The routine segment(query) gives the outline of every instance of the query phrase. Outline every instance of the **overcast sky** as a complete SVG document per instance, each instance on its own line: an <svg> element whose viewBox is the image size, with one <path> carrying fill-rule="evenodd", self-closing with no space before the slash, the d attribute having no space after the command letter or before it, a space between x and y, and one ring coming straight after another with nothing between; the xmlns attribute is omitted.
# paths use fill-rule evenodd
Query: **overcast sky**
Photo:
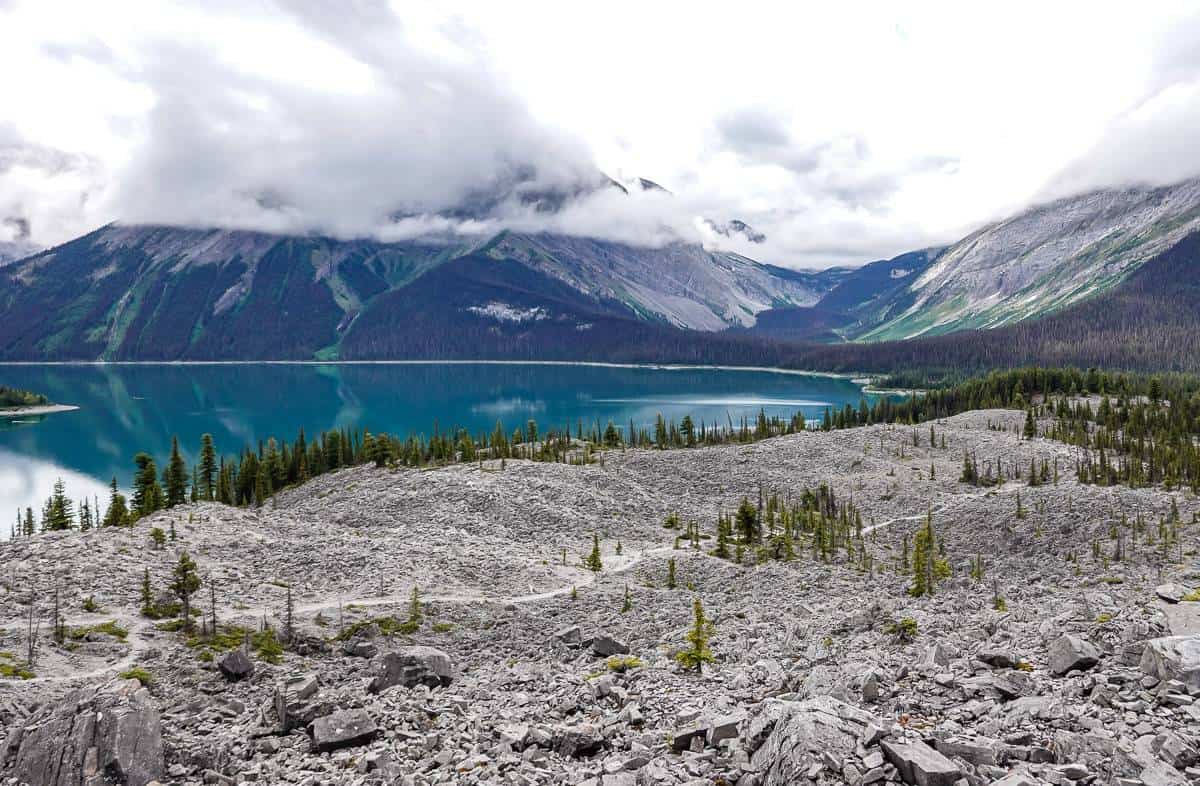
<svg viewBox="0 0 1200 786"><path fill-rule="evenodd" d="M683 239L720 243L772 263L798 267L863 262L944 241L1039 200L1097 187L1136 182L1166 183L1200 173L1200 21L1194 3L868 3L841 4L609 2L605 4L445 2L435 10L414 3L222 0L192 3L0 1L0 239L57 244L114 219L402 238L428 231L486 233L503 226L592 234L641 244ZM594 182L600 170L623 182L639 176L659 182L673 193L598 190L553 216L502 203L484 221L447 219L444 212L524 180L529 188L574 189ZM711 234L701 219L743 219L768 237L761 247Z"/></svg>

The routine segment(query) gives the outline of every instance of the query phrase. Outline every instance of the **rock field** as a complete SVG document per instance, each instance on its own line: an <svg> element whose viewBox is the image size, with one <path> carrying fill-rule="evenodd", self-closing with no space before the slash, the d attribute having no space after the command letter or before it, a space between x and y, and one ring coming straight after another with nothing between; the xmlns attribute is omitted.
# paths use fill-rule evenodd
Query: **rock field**
<svg viewBox="0 0 1200 786"><path fill-rule="evenodd" d="M40 625L32 678L0 677L0 784L473 784L626 786L830 784L1121 784L1200 784L1200 602L1186 600L1200 585L1200 502L1186 491L1087 487L1075 482L1072 448L1052 441L1018 439L1023 413L992 409L934 422L939 444L929 445L929 424L808 433L743 445L664 451L611 451L587 467L508 460L422 471L355 467L282 492L257 511L204 503L164 511L127 529L43 534L0 544L0 668L25 664L31 615ZM872 570L840 557L824 563L801 543L795 561L736 562L712 556L717 516L762 493L793 499L823 483L861 511ZM215 643L140 615L139 585L146 570L157 597L184 550L197 562L203 584L192 600L206 626L214 595L219 629L240 629ZM897 558L929 514L953 572L930 597L912 598ZM1058 482L978 488L959 482L964 450L1010 467L1058 463ZM711 623L714 661L697 674L678 665L697 598ZM1127 537L1123 528L1140 515L1153 534L1175 503L1179 542ZM266 624L283 637L291 586L292 641L277 658L255 636ZM700 550L662 524L671 512L701 527ZM55 644L50 621L56 590L68 634ZM582 566L596 533L605 567L597 575ZM419 588L422 619L408 627L412 588ZM147 535L155 525L175 534L159 550ZM666 586L672 559L677 587Z"/></svg>

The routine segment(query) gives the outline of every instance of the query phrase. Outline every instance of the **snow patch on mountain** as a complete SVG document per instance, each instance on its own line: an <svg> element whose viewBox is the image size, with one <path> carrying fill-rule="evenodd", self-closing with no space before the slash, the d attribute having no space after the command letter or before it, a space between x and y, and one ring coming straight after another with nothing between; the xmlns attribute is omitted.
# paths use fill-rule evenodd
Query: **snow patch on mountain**
<svg viewBox="0 0 1200 786"><path fill-rule="evenodd" d="M504 322L519 323L540 321L550 317L544 308L536 307L524 309L501 302L493 301L484 305L468 307L466 310L480 316Z"/></svg>

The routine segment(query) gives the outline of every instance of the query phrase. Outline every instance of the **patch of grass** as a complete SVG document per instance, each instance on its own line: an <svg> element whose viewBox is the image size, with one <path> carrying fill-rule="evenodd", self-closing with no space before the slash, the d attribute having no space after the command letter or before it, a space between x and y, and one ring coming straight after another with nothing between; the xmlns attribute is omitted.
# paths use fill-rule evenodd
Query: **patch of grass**
<svg viewBox="0 0 1200 786"><path fill-rule="evenodd" d="M89 633L96 632L106 634L121 641L125 641L129 632L114 620L110 620L99 624L70 629L68 635L71 639L78 640L84 639Z"/></svg>
<svg viewBox="0 0 1200 786"><path fill-rule="evenodd" d="M615 672L622 673L629 670L642 667L643 663L640 658L630 655L617 655L609 658L606 663L608 669Z"/></svg>
<svg viewBox="0 0 1200 786"><path fill-rule="evenodd" d="M94 596L88 596L84 601L82 605L83 610L90 613L94 613L100 611L100 607L95 601Z"/></svg>
<svg viewBox="0 0 1200 786"><path fill-rule="evenodd" d="M1101 581L1106 584L1113 585L1123 584L1124 580L1123 578L1115 576L1106 576L1101 579Z"/></svg>
<svg viewBox="0 0 1200 786"><path fill-rule="evenodd" d="M344 628L334 639L339 641L343 641L351 639L374 624L383 635L392 635L399 634L410 635L420 628L419 622L409 620L403 621L391 615L386 615L352 623Z"/></svg>
<svg viewBox="0 0 1200 786"><path fill-rule="evenodd" d="M24 667L16 664L5 662L0 662L0 678L12 678L24 680L32 679L36 676L35 673Z"/></svg>
<svg viewBox="0 0 1200 786"><path fill-rule="evenodd" d="M433 632L438 633L447 633L453 630L454 626L450 623L442 622L437 622L432 625Z"/></svg>
<svg viewBox="0 0 1200 786"><path fill-rule="evenodd" d="M121 679L136 679L145 686L150 686L154 681L153 675L143 668L135 666L118 674Z"/></svg>
<svg viewBox="0 0 1200 786"><path fill-rule="evenodd" d="M1181 597L1181 601L1186 602L1200 602L1200 589L1197 589L1185 594Z"/></svg>
<svg viewBox="0 0 1200 786"><path fill-rule="evenodd" d="M1104 624L1110 622L1112 619L1112 615L1108 613L1100 613L1096 619L1096 624Z"/></svg>
<svg viewBox="0 0 1200 786"><path fill-rule="evenodd" d="M214 656L211 650L205 648L198 657L199 661L206 663L210 663L214 660Z"/></svg>

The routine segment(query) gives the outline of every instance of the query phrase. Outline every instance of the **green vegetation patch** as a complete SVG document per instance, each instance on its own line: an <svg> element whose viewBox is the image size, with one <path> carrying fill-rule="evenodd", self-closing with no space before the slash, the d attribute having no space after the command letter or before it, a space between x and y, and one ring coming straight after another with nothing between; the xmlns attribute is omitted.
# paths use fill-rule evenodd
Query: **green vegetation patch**
<svg viewBox="0 0 1200 786"><path fill-rule="evenodd" d="M154 678L152 674L143 668L135 666L118 674L121 679L135 679L147 686L153 684Z"/></svg>
<svg viewBox="0 0 1200 786"><path fill-rule="evenodd" d="M123 628L114 620L110 620L99 624L69 629L67 636L74 640L82 640L90 633L95 632L106 634L124 642L128 635L127 629Z"/></svg>

